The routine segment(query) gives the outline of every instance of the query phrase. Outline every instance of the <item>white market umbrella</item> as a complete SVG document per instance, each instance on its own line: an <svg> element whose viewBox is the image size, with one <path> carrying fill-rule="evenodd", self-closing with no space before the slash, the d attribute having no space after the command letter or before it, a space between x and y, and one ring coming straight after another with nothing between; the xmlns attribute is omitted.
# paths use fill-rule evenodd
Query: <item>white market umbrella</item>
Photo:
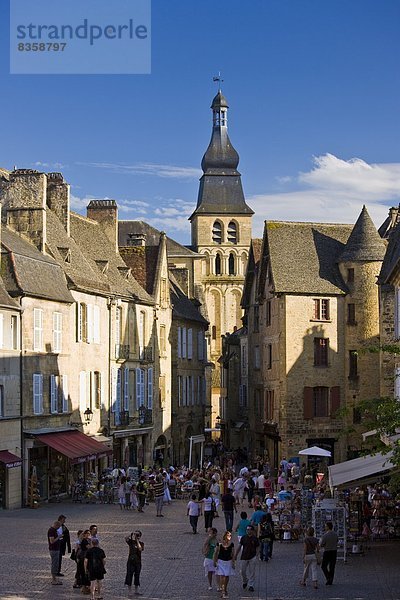
<svg viewBox="0 0 400 600"><path fill-rule="evenodd" d="M304 456L316 456L327 457L331 457L331 452L327 450L315 446L304 449L302 450L297 454Z"/></svg>

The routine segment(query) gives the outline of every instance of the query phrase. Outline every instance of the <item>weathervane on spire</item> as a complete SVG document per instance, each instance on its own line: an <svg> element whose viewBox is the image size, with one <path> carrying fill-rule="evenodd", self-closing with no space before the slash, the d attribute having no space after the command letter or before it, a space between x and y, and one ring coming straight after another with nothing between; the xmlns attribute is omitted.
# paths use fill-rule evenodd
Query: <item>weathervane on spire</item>
<svg viewBox="0 0 400 600"><path fill-rule="evenodd" d="M221 85L224 80L223 80L221 76L221 72L219 70L218 75L213 77L213 82L217 83L218 85L219 91L221 91Z"/></svg>

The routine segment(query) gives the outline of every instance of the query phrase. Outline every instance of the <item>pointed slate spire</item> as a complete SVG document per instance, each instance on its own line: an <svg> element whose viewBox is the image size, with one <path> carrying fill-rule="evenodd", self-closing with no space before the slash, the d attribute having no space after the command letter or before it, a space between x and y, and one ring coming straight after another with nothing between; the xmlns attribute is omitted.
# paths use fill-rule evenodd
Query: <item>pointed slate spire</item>
<svg viewBox="0 0 400 600"><path fill-rule="evenodd" d="M362 262L383 261L386 249L385 243L379 235L377 230L364 204L362 211L355 224L342 253L339 257L338 262Z"/></svg>
<svg viewBox="0 0 400 600"><path fill-rule="evenodd" d="M254 214L251 208L246 204L241 182L241 176L237 169L239 162L239 155L230 142L227 129L227 121L228 103L221 90L219 90L213 100L211 107L213 115L213 123L211 140L202 160L203 175L200 179L200 183L197 206L191 218L197 214Z"/></svg>

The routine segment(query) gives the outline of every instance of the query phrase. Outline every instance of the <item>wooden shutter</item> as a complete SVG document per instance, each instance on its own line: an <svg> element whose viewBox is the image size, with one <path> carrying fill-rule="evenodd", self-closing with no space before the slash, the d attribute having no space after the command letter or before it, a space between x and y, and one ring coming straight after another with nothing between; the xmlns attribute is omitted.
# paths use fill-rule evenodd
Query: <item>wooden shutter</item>
<svg viewBox="0 0 400 600"><path fill-rule="evenodd" d="M188 337L188 344L187 357L188 359L192 359L193 355L193 332L192 328L189 328L187 333Z"/></svg>
<svg viewBox="0 0 400 600"><path fill-rule="evenodd" d="M187 358L187 332L186 327L183 327L182 330L182 358Z"/></svg>
<svg viewBox="0 0 400 600"><path fill-rule="evenodd" d="M115 412L119 413L120 415L121 409L121 369L117 369L117 373L116 392L116 408Z"/></svg>
<svg viewBox="0 0 400 600"><path fill-rule="evenodd" d="M178 349L178 358L182 358L182 328L180 327L178 327L178 333L177 338L178 346L177 351Z"/></svg>
<svg viewBox="0 0 400 600"><path fill-rule="evenodd" d="M34 344L33 351L43 351L43 309L34 309Z"/></svg>
<svg viewBox="0 0 400 600"><path fill-rule="evenodd" d="M129 411L129 368L125 366L124 371L124 411L130 412Z"/></svg>
<svg viewBox="0 0 400 600"><path fill-rule="evenodd" d="M42 401L43 395L43 378L42 374L35 373L33 376L33 410L34 414L42 414L43 410L43 405Z"/></svg>
<svg viewBox="0 0 400 600"><path fill-rule="evenodd" d="M87 406L87 401L86 397L87 391L87 378L86 373L85 371L81 371L79 375L80 405L80 411L83 412L86 410Z"/></svg>
<svg viewBox="0 0 400 600"><path fill-rule="evenodd" d="M50 375L50 412L54 414L58 412L58 389L57 380L56 376L54 374Z"/></svg>
<svg viewBox="0 0 400 600"><path fill-rule="evenodd" d="M312 387L304 387L303 394L303 419L312 419L314 415L314 393Z"/></svg>
<svg viewBox="0 0 400 600"><path fill-rule="evenodd" d="M68 413L68 376L66 375L62 375L61 378L61 383L62 403L62 412L66 413L67 411Z"/></svg>
<svg viewBox="0 0 400 600"><path fill-rule="evenodd" d="M153 368L149 368L147 374L147 408L152 410L153 406Z"/></svg>
<svg viewBox="0 0 400 600"><path fill-rule="evenodd" d="M140 406L140 402L141 376L141 370L140 368L136 368L136 409L138 410Z"/></svg>
<svg viewBox="0 0 400 600"><path fill-rule="evenodd" d="M337 412L340 407L340 388L339 386L335 386L330 389L330 409L331 407L330 416L335 417Z"/></svg>

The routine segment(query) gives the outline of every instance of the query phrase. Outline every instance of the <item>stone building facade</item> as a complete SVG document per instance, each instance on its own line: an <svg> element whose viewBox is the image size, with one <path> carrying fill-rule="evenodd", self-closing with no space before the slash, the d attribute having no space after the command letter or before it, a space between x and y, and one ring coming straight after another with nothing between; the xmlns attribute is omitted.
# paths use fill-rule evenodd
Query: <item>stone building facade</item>
<svg viewBox="0 0 400 600"><path fill-rule="evenodd" d="M311 223L266 222L261 257L255 286L253 273L249 273L249 281L244 298L249 349L248 370L248 388L250 428L257 430L257 419L264 423L264 433L255 442L253 453L266 454L275 467L283 455L295 457L300 449L314 444L332 451L332 461L339 462L355 455L361 448L361 433L357 405L359 401L379 394L379 356L362 350L379 340L379 306L376 282L385 252L385 247L364 207L355 226Z"/></svg>
<svg viewBox="0 0 400 600"><path fill-rule="evenodd" d="M220 90L213 100L211 106L213 118L211 140L202 160L203 173L200 182L197 206L190 218L191 223L192 249L201 256L202 260L194 262L194 281L201 301L207 311L206 317L210 323L209 355L214 367L212 377L212 397L213 425L221 409L221 376L219 358L222 352L222 336L241 327L242 310L241 299L251 239L251 225L253 212L245 201L240 174L237 169L239 161L239 155L233 147L228 136L228 103Z"/></svg>

